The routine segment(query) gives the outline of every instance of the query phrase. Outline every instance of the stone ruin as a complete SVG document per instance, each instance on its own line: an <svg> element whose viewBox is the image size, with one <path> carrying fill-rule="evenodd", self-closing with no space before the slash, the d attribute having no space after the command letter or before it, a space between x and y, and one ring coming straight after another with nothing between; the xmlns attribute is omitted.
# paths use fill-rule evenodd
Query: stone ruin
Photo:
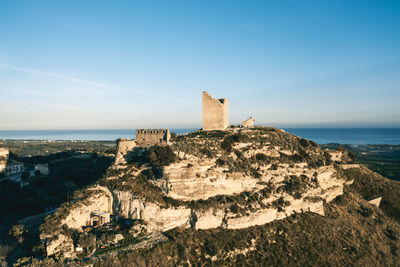
<svg viewBox="0 0 400 267"><path fill-rule="evenodd" d="M228 99L224 98L218 99L212 97L205 91L203 91L202 96L202 123L204 131L217 130L223 130L229 127L228 116Z"/></svg>
<svg viewBox="0 0 400 267"><path fill-rule="evenodd" d="M167 129L137 129L136 132L136 142L137 146L144 147L150 147L156 145L167 145L169 144L169 140L171 136L170 131Z"/></svg>
<svg viewBox="0 0 400 267"><path fill-rule="evenodd" d="M135 148L141 148L141 151L146 148L156 145L170 145L170 139L171 135L169 129L136 129L136 140L122 139L117 139L117 150L115 158L115 165L126 164L126 158L129 152L133 152Z"/></svg>
<svg viewBox="0 0 400 267"><path fill-rule="evenodd" d="M344 153L341 151L337 150L325 149L326 152L331 156L331 160L337 162L341 162L344 156Z"/></svg>
<svg viewBox="0 0 400 267"><path fill-rule="evenodd" d="M382 199L382 197L378 197L374 199L368 201L369 203L376 206L377 207L379 207Z"/></svg>
<svg viewBox="0 0 400 267"><path fill-rule="evenodd" d="M250 117L250 118L242 122L242 126L245 128L254 128L255 119L252 117Z"/></svg>
<svg viewBox="0 0 400 267"><path fill-rule="evenodd" d="M123 139L117 139L117 151L115 157L115 164L117 165L122 164L126 164L126 161L125 156L136 147L136 142L135 140Z"/></svg>

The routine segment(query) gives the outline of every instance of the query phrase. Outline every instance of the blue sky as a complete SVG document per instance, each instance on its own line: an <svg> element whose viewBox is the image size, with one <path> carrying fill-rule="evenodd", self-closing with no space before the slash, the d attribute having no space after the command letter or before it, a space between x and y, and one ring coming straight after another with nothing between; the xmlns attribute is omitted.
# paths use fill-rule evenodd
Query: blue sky
<svg viewBox="0 0 400 267"><path fill-rule="evenodd" d="M282 127L400 127L400 1L219 1L70 1L4 1L0 2L0 92L1 106L0 129L88 129L162 127L201 127L201 91L206 90L213 96L229 98L230 123L239 123L252 114L258 123Z"/></svg>

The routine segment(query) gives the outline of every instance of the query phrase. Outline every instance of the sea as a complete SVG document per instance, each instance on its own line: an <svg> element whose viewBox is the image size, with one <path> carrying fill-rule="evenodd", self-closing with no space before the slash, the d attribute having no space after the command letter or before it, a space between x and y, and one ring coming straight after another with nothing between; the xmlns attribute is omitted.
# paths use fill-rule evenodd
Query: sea
<svg viewBox="0 0 400 267"><path fill-rule="evenodd" d="M283 128L285 131L307 139L312 140L320 144L336 143L343 144L379 144L400 145L400 128ZM113 141L119 138L135 139L135 129L108 129L106 130L0 130L0 139L7 140L74 140ZM193 128L172 128L170 130L178 134L182 134L198 130Z"/></svg>

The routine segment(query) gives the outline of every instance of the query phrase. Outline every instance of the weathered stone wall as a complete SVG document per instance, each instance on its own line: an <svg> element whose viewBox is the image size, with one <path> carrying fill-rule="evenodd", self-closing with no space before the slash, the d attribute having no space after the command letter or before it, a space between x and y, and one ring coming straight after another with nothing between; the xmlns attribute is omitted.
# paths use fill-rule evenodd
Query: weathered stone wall
<svg viewBox="0 0 400 267"><path fill-rule="evenodd" d="M121 139L117 139L117 150L115 158L115 163L116 165L120 164L124 164L126 163L126 159L125 157L128 153L128 152L132 151L135 146L136 148L136 142L135 140Z"/></svg>
<svg viewBox="0 0 400 267"><path fill-rule="evenodd" d="M137 129L136 132L136 142L137 146L142 147L149 147L155 145L165 145L169 144L169 140L171 136L169 130L167 129Z"/></svg>
<svg viewBox="0 0 400 267"><path fill-rule="evenodd" d="M225 98L221 99L216 99L212 97L205 91L203 91L202 96L202 110L203 126L203 130L207 131L210 130L223 130L229 127L228 117L228 99Z"/></svg>
<svg viewBox="0 0 400 267"><path fill-rule="evenodd" d="M245 128L254 128L255 119L252 117L250 117L250 118L242 122L242 126Z"/></svg>
<svg viewBox="0 0 400 267"><path fill-rule="evenodd" d="M368 201L369 203L375 205L377 207L379 207L382 199L382 197L379 197Z"/></svg>
<svg viewBox="0 0 400 267"><path fill-rule="evenodd" d="M327 149L325 150L331 157L332 161L339 162L341 161L343 157L343 153L342 151L332 150Z"/></svg>

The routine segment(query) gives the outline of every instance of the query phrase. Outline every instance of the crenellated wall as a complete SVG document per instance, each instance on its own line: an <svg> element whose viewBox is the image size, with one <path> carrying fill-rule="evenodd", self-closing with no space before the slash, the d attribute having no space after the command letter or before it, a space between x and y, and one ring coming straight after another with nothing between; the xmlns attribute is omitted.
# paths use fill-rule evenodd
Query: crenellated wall
<svg viewBox="0 0 400 267"><path fill-rule="evenodd" d="M137 146L142 147L149 147L155 145L165 145L169 144L169 140L171 136L170 131L167 129L137 129L136 132L136 142Z"/></svg>

